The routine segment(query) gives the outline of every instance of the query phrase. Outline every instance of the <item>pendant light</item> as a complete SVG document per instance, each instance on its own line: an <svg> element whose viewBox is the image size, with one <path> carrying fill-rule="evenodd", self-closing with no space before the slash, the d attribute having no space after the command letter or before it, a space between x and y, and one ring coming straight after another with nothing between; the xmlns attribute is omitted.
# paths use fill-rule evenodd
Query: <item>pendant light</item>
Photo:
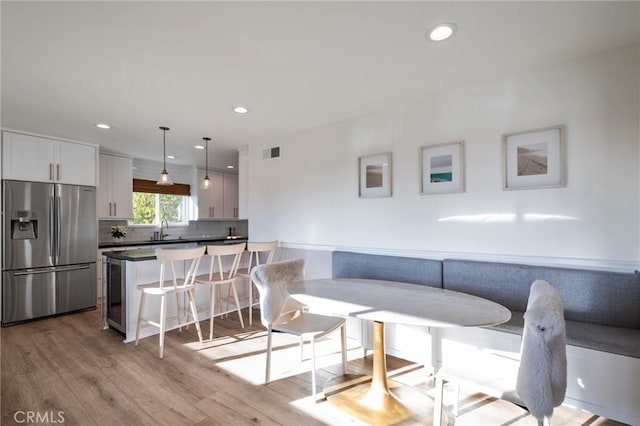
<svg viewBox="0 0 640 426"><path fill-rule="evenodd" d="M207 189L211 187L211 182L209 177L208 176L208 142L212 139L208 137L204 137L202 138L205 142L205 176L201 185L202 190L203 189Z"/></svg>
<svg viewBox="0 0 640 426"><path fill-rule="evenodd" d="M155 183L158 185L168 186L173 184L166 169L166 131L171 130L167 127L162 126L158 128L163 131L163 170L158 181Z"/></svg>

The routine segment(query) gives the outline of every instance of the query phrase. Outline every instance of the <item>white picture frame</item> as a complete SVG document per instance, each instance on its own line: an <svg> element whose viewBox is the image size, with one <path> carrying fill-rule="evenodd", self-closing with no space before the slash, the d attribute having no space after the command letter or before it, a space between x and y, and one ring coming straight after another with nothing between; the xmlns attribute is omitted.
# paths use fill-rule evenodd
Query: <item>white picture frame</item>
<svg viewBox="0 0 640 426"><path fill-rule="evenodd" d="M359 157L358 161L359 177L359 198L373 198L392 197L391 182L391 174L392 170L391 163L391 152Z"/></svg>
<svg viewBox="0 0 640 426"><path fill-rule="evenodd" d="M420 195L454 193L464 192L464 157L465 153L464 144L464 140L446 143L433 145L420 146Z"/></svg>
<svg viewBox="0 0 640 426"><path fill-rule="evenodd" d="M522 131L503 135L504 172L503 189L508 190L554 188L565 186L564 139L565 129L563 124L539 129Z"/></svg>

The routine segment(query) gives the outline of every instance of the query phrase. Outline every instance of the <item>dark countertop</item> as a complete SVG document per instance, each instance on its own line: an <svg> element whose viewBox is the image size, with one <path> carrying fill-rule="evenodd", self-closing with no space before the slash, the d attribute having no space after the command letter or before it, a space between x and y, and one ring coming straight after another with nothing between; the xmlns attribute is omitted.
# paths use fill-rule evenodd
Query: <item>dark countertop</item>
<svg viewBox="0 0 640 426"><path fill-rule="evenodd" d="M116 259L130 261L139 261L156 260L156 249L149 248L151 249L139 249L127 250L108 252L104 253L105 257Z"/></svg>
<svg viewBox="0 0 640 426"><path fill-rule="evenodd" d="M206 243L247 242L247 236L236 236L232 237L222 236L220 237L194 237L172 238L161 240L153 240L135 241L126 239L122 242L107 241L99 242L98 247L99 249L108 248L116 248L120 247L125 248L131 246L149 246L188 243L196 242L197 243Z"/></svg>

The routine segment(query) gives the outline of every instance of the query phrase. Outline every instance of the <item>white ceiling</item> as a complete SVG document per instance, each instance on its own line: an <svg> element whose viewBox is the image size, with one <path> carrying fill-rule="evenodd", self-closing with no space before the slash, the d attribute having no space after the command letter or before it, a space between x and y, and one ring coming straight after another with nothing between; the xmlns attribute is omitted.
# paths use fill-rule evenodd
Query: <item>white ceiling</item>
<svg viewBox="0 0 640 426"><path fill-rule="evenodd" d="M204 165L204 153L193 148L205 136L211 136L209 164L218 169L237 162L237 148L252 142L368 113L391 103L416 100L442 88L510 74L534 67L539 68L640 40L639 2L140 2L1 2L2 71L1 126L95 143L106 149L148 159L162 160L162 134L158 126L168 126L167 151L178 156L174 163ZM459 29L452 39L439 44L425 40L425 29L442 22L455 22ZM249 107L250 113L241 117L230 110L236 103ZM113 130L98 130L93 124L101 122L112 124Z"/></svg>

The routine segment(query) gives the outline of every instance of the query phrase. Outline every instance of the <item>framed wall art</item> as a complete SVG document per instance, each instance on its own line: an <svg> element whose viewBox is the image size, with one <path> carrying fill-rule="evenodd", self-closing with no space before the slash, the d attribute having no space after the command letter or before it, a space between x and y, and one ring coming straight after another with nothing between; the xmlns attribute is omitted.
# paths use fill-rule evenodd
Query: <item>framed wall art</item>
<svg viewBox="0 0 640 426"><path fill-rule="evenodd" d="M464 192L464 141L458 141L454 142L420 147L421 170L420 181L420 194L436 194Z"/></svg>
<svg viewBox="0 0 640 426"><path fill-rule="evenodd" d="M391 153L384 153L380 154L359 157L359 197L364 198L391 197Z"/></svg>
<svg viewBox="0 0 640 426"><path fill-rule="evenodd" d="M565 185L564 147L564 134L565 130L563 125L506 134L503 137L504 167L504 190L531 189L561 187Z"/></svg>

